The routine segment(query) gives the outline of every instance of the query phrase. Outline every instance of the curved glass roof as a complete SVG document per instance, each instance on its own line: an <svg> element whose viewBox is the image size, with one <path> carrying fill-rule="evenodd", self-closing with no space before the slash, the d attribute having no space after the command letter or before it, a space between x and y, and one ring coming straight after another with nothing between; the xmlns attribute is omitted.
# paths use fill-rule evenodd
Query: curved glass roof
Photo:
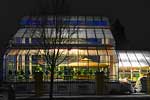
<svg viewBox="0 0 150 100"><path fill-rule="evenodd" d="M108 27L109 25L109 21L107 17L97 16L57 16L57 18L62 20L64 25L69 24L70 26L74 25L72 26L95 26ZM38 17L40 16L25 16L20 22L21 25L26 26L34 25L38 25L38 26L42 24L42 17L44 16ZM47 20L46 24L49 26L52 26L56 24L54 20L56 17L56 16L49 16L45 19Z"/></svg>
<svg viewBox="0 0 150 100"><path fill-rule="evenodd" d="M115 47L115 41L110 29L109 25L109 21L107 17L93 16L63 16L61 22L62 20L61 24L64 25L63 24L67 26L65 27L61 26L60 30L62 35L61 36L62 39L66 39L70 36L69 41L67 44L77 44L75 45L81 44L92 45L96 46L109 45L113 47ZM45 33L46 38L51 38L49 39L56 38L56 27L54 27L56 20L55 22L55 17L51 16L47 17L47 25L43 28L41 28L42 21L42 17L33 17L25 16L21 21L21 25L23 25L24 26L20 28L14 36L12 41L13 45L36 45L34 44L38 45L43 31L44 29Z"/></svg>
<svg viewBox="0 0 150 100"><path fill-rule="evenodd" d="M126 51L120 50L122 51L117 51L118 53L119 67L149 67L150 65L150 52L146 51Z"/></svg>
<svg viewBox="0 0 150 100"><path fill-rule="evenodd" d="M110 29L96 29L88 28L90 29L85 28L87 29L83 28L78 28L80 29L74 29L76 30L70 29L69 30L65 29L63 30L62 28L62 37L64 38L68 38L68 35L71 34L72 34L71 39L87 39L87 42L91 42L96 43L100 42L100 40L105 38L108 39L114 40L112 33L111 33ZM16 41L16 38L21 38L19 39L28 38L40 38L41 34L41 30L36 28L37 29L29 28L22 28L21 30L20 28L14 36L14 40ZM54 38L56 37L55 30L56 29L49 28L44 30L46 30L46 37L49 38ZM113 43L113 46L115 41L113 41L112 45ZM37 30L34 32L32 31Z"/></svg>

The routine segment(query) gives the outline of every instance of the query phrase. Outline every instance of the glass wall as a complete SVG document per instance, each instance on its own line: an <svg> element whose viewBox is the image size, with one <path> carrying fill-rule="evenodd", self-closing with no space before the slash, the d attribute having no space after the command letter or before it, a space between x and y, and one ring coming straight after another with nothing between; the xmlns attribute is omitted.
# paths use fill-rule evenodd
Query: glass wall
<svg viewBox="0 0 150 100"><path fill-rule="evenodd" d="M62 63L58 66L56 66L55 71L55 79L62 79L60 80L73 79L71 80L83 79L87 80L88 79L94 79L95 77L95 72L99 70L100 71L104 71L107 78L113 79L117 79L118 75L117 73L119 73L119 77L120 79L127 78L131 80L131 81L135 81L141 76L148 73L150 70L149 66L150 62L150 53L147 51L129 51L119 50L116 54L115 50L108 50L86 49L81 49L78 48L74 49L69 49L71 50L65 49L61 49L61 51L65 52L66 57ZM34 49L35 50L23 50L13 49L15 50L10 50L6 57L5 58L5 66L6 70L4 74L5 74L6 78L10 80L17 80L24 79L22 80L29 79L33 80L33 74L36 69L39 68L44 72L44 78L45 80L49 79L50 75L50 66L48 66L45 59L44 54L42 49L38 50Z"/></svg>
<svg viewBox="0 0 150 100"><path fill-rule="evenodd" d="M65 52L64 56L65 55L67 55L62 63L58 66L56 66L55 71L55 79L63 79L61 80L68 79L74 79L72 80L81 79L95 79L95 72L98 71L104 71L107 78L110 78L110 73L109 69L115 65L116 61L114 58L112 62L111 59L111 55L113 58L114 54L113 56L114 51L109 52L110 55L107 54L108 51L107 50L79 49L70 49L72 50L64 49L59 50ZM21 80L21 79L25 80L26 79L31 79L32 81L34 71L36 71L39 67L41 71L44 72L45 79L49 79L51 70L50 71L50 66L47 65L44 54L42 49L38 50L19 50L19 52L14 52L18 50L13 50L9 52L5 60L5 61L7 68L6 75L9 76L11 76L11 78L12 79L17 80ZM116 72L114 76L116 76L117 78ZM8 77L6 78L9 79L10 79L10 78Z"/></svg>
<svg viewBox="0 0 150 100"><path fill-rule="evenodd" d="M149 69L150 65L148 64L150 64L148 59L150 59L150 53L146 51L118 51L119 67L119 75L120 79L125 78L127 78L133 81L135 81L141 76L144 74L147 74L149 72L150 68Z"/></svg>

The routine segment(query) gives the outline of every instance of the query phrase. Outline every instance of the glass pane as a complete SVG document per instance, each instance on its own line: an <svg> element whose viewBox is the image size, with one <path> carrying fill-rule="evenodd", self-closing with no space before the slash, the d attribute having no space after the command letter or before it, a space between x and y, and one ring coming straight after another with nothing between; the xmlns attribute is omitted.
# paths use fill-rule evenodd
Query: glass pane
<svg viewBox="0 0 150 100"><path fill-rule="evenodd" d="M22 37L26 30L25 28L22 28L18 30L14 37Z"/></svg>
<svg viewBox="0 0 150 100"><path fill-rule="evenodd" d="M106 50L98 50L98 55L107 55L107 54Z"/></svg>
<svg viewBox="0 0 150 100"><path fill-rule="evenodd" d="M103 25L108 26L109 25L109 21L107 17L102 17Z"/></svg>
<svg viewBox="0 0 150 100"><path fill-rule="evenodd" d="M99 40L100 38L104 38L103 34L102 29L96 29L95 28L96 36Z"/></svg>
<svg viewBox="0 0 150 100"><path fill-rule="evenodd" d="M39 44L40 40L39 38L32 38L31 40L33 45L34 43L35 45Z"/></svg>
<svg viewBox="0 0 150 100"><path fill-rule="evenodd" d="M91 16L87 16L86 19L86 25L88 26L92 26L93 24L93 18Z"/></svg>
<svg viewBox="0 0 150 100"><path fill-rule="evenodd" d="M29 38L26 37L25 40L25 44L29 44Z"/></svg>
<svg viewBox="0 0 150 100"><path fill-rule="evenodd" d="M87 29L87 38L95 38L95 34L93 29Z"/></svg>
<svg viewBox="0 0 150 100"><path fill-rule="evenodd" d="M78 49L72 49L69 51L69 55L78 55L78 51L79 53Z"/></svg>
<svg viewBox="0 0 150 100"><path fill-rule="evenodd" d="M15 40L16 44L21 44L22 42L22 38L20 37L16 37Z"/></svg>
<svg viewBox="0 0 150 100"><path fill-rule="evenodd" d="M113 39L112 33L111 33L110 29L103 29L105 36L105 38Z"/></svg>
<svg viewBox="0 0 150 100"><path fill-rule="evenodd" d="M79 39L79 44L87 44L87 39Z"/></svg>
<svg viewBox="0 0 150 100"><path fill-rule="evenodd" d="M135 55L133 52L127 52L127 54L131 63L132 67L140 67L140 64L139 64Z"/></svg>
<svg viewBox="0 0 150 100"><path fill-rule="evenodd" d="M119 55L120 58L118 59L121 59L123 66L127 67L131 67L131 65L126 53L124 52L120 52Z"/></svg>
<svg viewBox="0 0 150 100"><path fill-rule="evenodd" d="M75 29L70 29L70 34L72 34L72 37L71 38L77 39L78 37L78 30L77 29L73 30Z"/></svg>
<svg viewBox="0 0 150 100"><path fill-rule="evenodd" d="M88 55L87 50L85 50L79 49L79 55L82 55L87 56Z"/></svg>
<svg viewBox="0 0 150 100"><path fill-rule="evenodd" d="M89 55L97 55L98 56L97 52L98 54L98 51L96 50L88 50Z"/></svg>
<svg viewBox="0 0 150 100"><path fill-rule="evenodd" d="M70 30L68 29L62 29L62 34L61 32L62 36L60 37L64 38L68 38L70 36L67 34L70 34Z"/></svg>
<svg viewBox="0 0 150 100"><path fill-rule="evenodd" d="M32 33L32 30L34 29L27 28L25 32L24 33L23 37L32 37L32 34L36 34L37 33ZM36 28L36 30L37 30L37 29Z"/></svg>
<svg viewBox="0 0 150 100"><path fill-rule="evenodd" d="M136 58L137 57L139 62L142 67L146 66L150 66L148 65L146 60L142 54L143 53L138 52L134 53L136 54Z"/></svg>
<svg viewBox="0 0 150 100"><path fill-rule="evenodd" d="M43 32L41 30L37 28L35 29L29 28L31 29L27 29L26 36L24 37L28 37L37 38L41 36L41 32Z"/></svg>
<svg viewBox="0 0 150 100"><path fill-rule="evenodd" d="M38 51L40 50L30 50L29 53L29 55L34 55L38 54Z"/></svg>
<svg viewBox="0 0 150 100"><path fill-rule="evenodd" d="M142 51L143 57L144 55L150 67L150 52L146 51L144 51L143 53Z"/></svg>
<svg viewBox="0 0 150 100"><path fill-rule="evenodd" d="M49 28L48 27L48 32L46 36L46 37L55 38L56 37L56 33L55 29Z"/></svg>
<svg viewBox="0 0 150 100"><path fill-rule="evenodd" d="M73 16L71 17L70 18L71 22L73 20L77 21L77 16Z"/></svg>
<svg viewBox="0 0 150 100"><path fill-rule="evenodd" d="M110 61L110 57L105 55L101 56L100 57L100 62L103 63L109 63Z"/></svg>
<svg viewBox="0 0 150 100"><path fill-rule="evenodd" d="M120 67L124 67L122 64L122 62L120 56L118 54L119 66Z"/></svg>
<svg viewBox="0 0 150 100"><path fill-rule="evenodd" d="M101 20L100 16L94 16L94 20L101 21Z"/></svg>
<svg viewBox="0 0 150 100"><path fill-rule="evenodd" d="M86 21L93 21L93 17L91 16L86 16Z"/></svg>
<svg viewBox="0 0 150 100"><path fill-rule="evenodd" d="M83 16L79 16L78 19L78 25L85 25L85 17Z"/></svg>
<svg viewBox="0 0 150 100"><path fill-rule="evenodd" d="M85 29L79 29L78 32L79 38L85 38L86 40L86 36Z"/></svg>

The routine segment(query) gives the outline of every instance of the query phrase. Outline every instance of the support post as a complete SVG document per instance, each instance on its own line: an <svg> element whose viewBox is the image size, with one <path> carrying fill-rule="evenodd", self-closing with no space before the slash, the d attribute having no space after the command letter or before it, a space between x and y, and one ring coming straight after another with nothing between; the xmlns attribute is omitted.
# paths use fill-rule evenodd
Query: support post
<svg viewBox="0 0 150 100"><path fill-rule="evenodd" d="M104 93L104 72L103 71L101 72L96 72L96 95L103 95Z"/></svg>
<svg viewBox="0 0 150 100"><path fill-rule="evenodd" d="M147 75L147 94L149 94L150 96L150 71Z"/></svg>
<svg viewBox="0 0 150 100"><path fill-rule="evenodd" d="M43 72L36 72L34 73L35 83L35 91L37 96L41 96L43 93L42 94L43 90L42 92L43 88Z"/></svg>

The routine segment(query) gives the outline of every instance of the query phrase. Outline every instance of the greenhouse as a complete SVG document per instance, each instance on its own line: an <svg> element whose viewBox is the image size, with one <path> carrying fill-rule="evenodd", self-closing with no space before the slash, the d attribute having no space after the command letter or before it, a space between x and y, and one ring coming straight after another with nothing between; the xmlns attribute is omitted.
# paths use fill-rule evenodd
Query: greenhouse
<svg viewBox="0 0 150 100"><path fill-rule="evenodd" d="M95 80L95 73L98 71L103 71L108 79L112 80L116 80L124 78L127 78L135 82L141 75L149 72L150 60L150 52L146 51L139 51L119 50L115 50L115 40L111 31L110 23L108 17L92 16L63 16L61 20L63 27L59 30L61 33L61 41L57 38L55 45L51 43L58 37L56 33L59 33L55 26L57 24L54 20L52 16L47 17L46 20L45 25L42 25L42 17L32 16L27 16L22 18L20 22L20 26L17 31L9 42L9 47L5 53L3 57L3 80L33 80L34 72L37 70L43 72L44 80L49 80L51 76L50 77L51 70L51 66L49 66L45 57L45 52L47 49L48 53L55 51L61 52L61 57L56 61L61 62L55 68L55 73L54 78L58 80ZM43 40L41 39L43 30L45 34L45 40L49 39L45 43L49 45L42 46Z"/></svg>
<svg viewBox="0 0 150 100"><path fill-rule="evenodd" d="M107 78L115 79L119 78L117 73L118 67L116 67L117 60L115 50L115 42L112 34L110 28L108 19L105 17L76 16L72 16L67 19L69 17L63 17L63 24L67 25L67 27L61 29L62 35L64 39L68 38L69 34L73 33L70 39L67 43L62 44L56 43L56 48L50 47L49 50L50 52L57 48L66 56L62 63L55 67L55 79L63 79L61 80L68 79L95 79L95 71L104 71ZM18 80L33 79L33 74L36 69L39 68L44 72L44 80L49 79L50 75L50 67L47 65L46 60L43 55L44 55L44 49L39 42L42 28L39 26L41 22L40 18L32 17L24 17L21 21L21 26L10 42L10 47L4 55L3 78L7 80ZM52 39L56 38L56 30L52 21L52 17L48 17L46 25L43 30L46 30L46 38L50 38L50 46Z"/></svg>

